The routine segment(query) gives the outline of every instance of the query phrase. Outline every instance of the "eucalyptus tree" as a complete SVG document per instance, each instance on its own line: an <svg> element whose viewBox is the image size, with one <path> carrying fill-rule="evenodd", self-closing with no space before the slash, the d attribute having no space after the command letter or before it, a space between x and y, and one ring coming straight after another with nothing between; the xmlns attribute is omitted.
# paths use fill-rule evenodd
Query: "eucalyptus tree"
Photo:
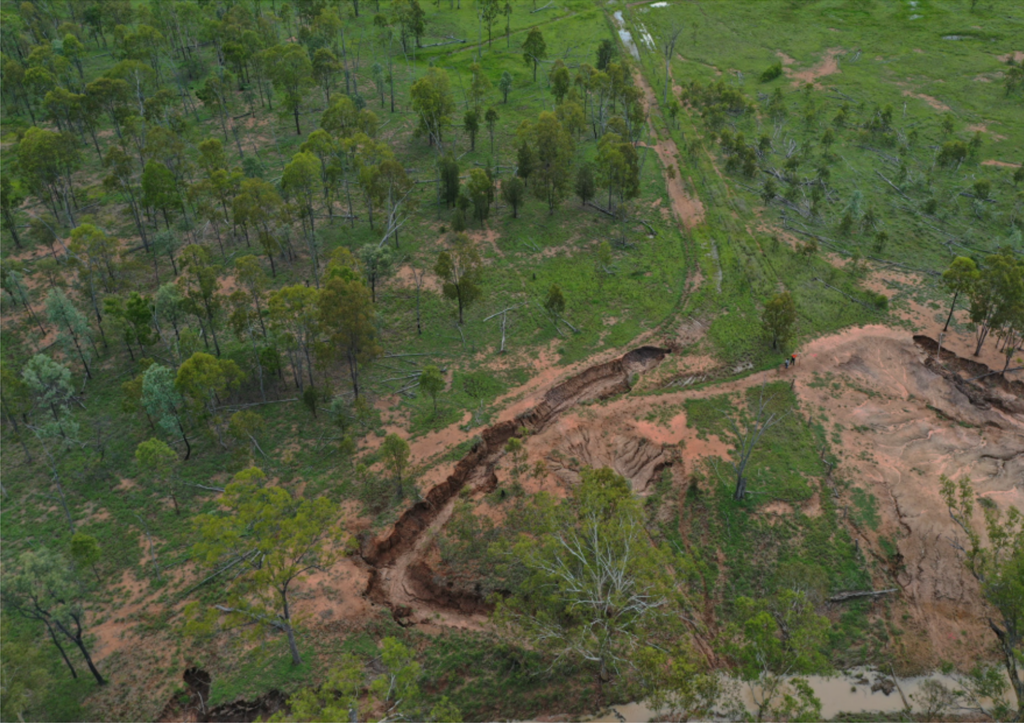
<svg viewBox="0 0 1024 723"><path fill-rule="evenodd" d="M265 51L269 76L275 88L284 95L284 107L293 114L296 128L296 135L301 135L299 116L305 89L314 84L312 64L305 46L295 43L289 43L282 45L277 45Z"/></svg>
<svg viewBox="0 0 1024 723"><path fill-rule="evenodd" d="M63 216L70 226L76 225L74 209L78 205L74 195L72 175L81 165L81 158L78 148L78 140L69 132L57 132L31 127L25 133L17 147L19 170L29 189L58 217Z"/></svg>
<svg viewBox="0 0 1024 723"><path fill-rule="evenodd" d="M269 316L271 330L276 334L287 350L290 358L296 387L303 391L305 383L303 379L304 371L308 374L309 384L315 386L312 355L320 334L318 311L319 292L315 289L299 284L280 288L270 295L268 302Z"/></svg>
<svg viewBox="0 0 1024 723"><path fill-rule="evenodd" d="M646 529L643 506L631 492L627 481L609 469L584 470L570 497L558 504L554 498L543 494L532 500L526 529L510 542L494 544L491 552L498 559L497 574L522 580L513 593L498 600L493 619L505 638L523 641L555 657L587 666L593 671L600 695L614 674L633 667L640 653L650 646L661 647L684 634L677 623L684 613L673 572L675 561L666 546L653 545Z"/></svg>
<svg viewBox="0 0 1024 723"><path fill-rule="evenodd" d="M191 625L192 631L210 632L223 615L228 626L244 626L257 636L274 629L285 634L294 666L303 663L297 640L292 604L294 585L310 573L329 568L337 558L342 533L337 524L340 512L336 505L325 497L309 500L297 500L284 488L262 484L266 476L255 467L237 474L220 498L220 511L199 516L194 524L200 538L193 548L194 557L203 565L217 570L229 563L238 570L227 582L225 605L219 603L200 615L198 602L186 607L186 614L198 618Z"/></svg>
<svg viewBox="0 0 1024 723"><path fill-rule="evenodd" d="M522 45L523 57L525 64L532 67L533 71L533 82L536 82L537 69L540 62L547 57L547 47L542 33L538 28L534 27L529 32L526 39Z"/></svg>
<svg viewBox="0 0 1024 723"><path fill-rule="evenodd" d="M69 355L72 351L77 354L82 364L87 378L92 380L92 375L89 366L89 350L85 346L87 342L91 342L91 330L84 314L78 310L62 290L54 288L49 291L46 301L46 312L49 322L58 328L58 341Z"/></svg>
<svg viewBox="0 0 1024 723"><path fill-rule="evenodd" d="M361 281L347 274L339 273L330 275L318 299L319 324L328 341L324 348L329 356L342 356L347 363L354 396L358 399L360 392L360 368L370 363L382 353L377 325L376 313L369 289Z"/></svg>
<svg viewBox="0 0 1024 723"><path fill-rule="evenodd" d="M484 291L481 286L482 262L478 251L466 234L460 233L454 237L449 249L440 251L434 267L435 273L442 282L442 289L445 297L456 302L458 314L458 324L462 324L464 320L464 309L481 297Z"/></svg>
<svg viewBox="0 0 1024 723"><path fill-rule="evenodd" d="M321 194L322 184L321 172L322 164L314 153L299 151L284 168L281 184L285 198L293 200L299 210L299 214L313 263L314 277L317 286L319 287L319 260L315 232L315 216L314 201Z"/></svg>
<svg viewBox="0 0 1024 723"><path fill-rule="evenodd" d="M176 281L184 301L184 306L199 319L205 317L207 324L201 325L204 335L208 327L213 340L216 353L219 357L221 352L216 331L217 323L217 315L222 305L222 296L219 292L218 275L221 267L213 264L208 250L202 246L191 244L183 249L180 258L182 262L182 273Z"/></svg>
<svg viewBox="0 0 1024 723"><path fill-rule="evenodd" d="M24 196L9 173L4 173L0 178L0 213L2 213L3 221L15 244L18 249L22 248L21 242L18 232L18 228L14 214L24 200Z"/></svg>
<svg viewBox="0 0 1024 723"><path fill-rule="evenodd" d="M180 436L186 448L185 461L191 457L191 445L185 429L183 416L185 412L184 399L175 387L175 373L169 368L159 364L151 364L143 374L141 404L151 419L156 420L157 425L170 436Z"/></svg>
<svg viewBox="0 0 1024 723"><path fill-rule="evenodd" d="M455 110L455 104L451 89L451 82L446 71L439 68L430 68L427 73L415 82L409 91L413 109L417 112L419 121L416 134L426 134L430 146L443 144L443 128L450 121L451 115Z"/></svg>
<svg viewBox="0 0 1024 723"><path fill-rule="evenodd" d="M279 237L283 231L285 212L285 203L273 185L261 179L254 178L241 181L239 192L233 200L233 223L242 226L247 237L250 228L255 230L258 242L271 267L272 276L276 277L276 265L273 257L282 251L282 245Z"/></svg>
<svg viewBox="0 0 1024 723"><path fill-rule="evenodd" d="M376 304L376 288L393 273L394 265L394 258L393 253L388 247L372 243L362 247L358 252L362 270L371 291L371 301Z"/></svg>
<svg viewBox="0 0 1024 723"><path fill-rule="evenodd" d="M21 553L12 571L5 575L2 588L2 597L5 609L43 624L75 679L78 675L59 640L69 641L77 647L98 684L103 686L107 682L96 667L85 641L86 617L81 587L68 562L63 556L43 547Z"/></svg>

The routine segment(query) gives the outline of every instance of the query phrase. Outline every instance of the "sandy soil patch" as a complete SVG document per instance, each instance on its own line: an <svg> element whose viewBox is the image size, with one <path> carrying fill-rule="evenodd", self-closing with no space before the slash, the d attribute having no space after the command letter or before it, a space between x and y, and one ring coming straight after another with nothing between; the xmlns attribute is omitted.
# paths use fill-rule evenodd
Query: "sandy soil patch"
<svg viewBox="0 0 1024 723"><path fill-rule="evenodd" d="M686 229L690 229L703 222L705 213L702 202L686 190L681 175L677 172L666 178L666 189L671 201L672 208L679 220ZM676 168L678 153L675 143L670 139L664 139L655 144L653 148L665 168Z"/></svg>
<svg viewBox="0 0 1024 723"><path fill-rule="evenodd" d="M820 78L841 72L838 66L838 56L846 52L841 48L828 48L819 62L810 68L799 71L795 71L788 67L784 68L787 76L793 79L793 86L812 83L819 87L815 82ZM784 65L789 65L784 61Z"/></svg>
<svg viewBox="0 0 1024 723"><path fill-rule="evenodd" d="M313 627L332 621L343 620L350 623L364 620L373 614L373 606L363 595L368 585L369 571L358 565L354 559L346 557L340 560L328 569L311 573L295 585L293 596L295 609L300 619Z"/></svg>
<svg viewBox="0 0 1024 723"><path fill-rule="evenodd" d="M394 280L395 285L404 289L411 289L415 291L416 287L416 275L422 273L421 290L440 294L442 290L441 282L433 272L419 270L410 265L404 265L399 267L395 275Z"/></svg>
<svg viewBox="0 0 1024 723"><path fill-rule="evenodd" d="M967 126L967 130L971 132L979 132L989 134L993 141L997 141L1006 140L1005 136L989 131L986 123L978 123Z"/></svg>
<svg viewBox="0 0 1024 723"><path fill-rule="evenodd" d="M1012 58L1016 63L1024 62L1024 51L1014 51L996 57L1001 62L1006 63Z"/></svg>
<svg viewBox="0 0 1024 723"><path fill-rule="evenodd" d="M1022 165L1018 163L1007 162L993 159L987 159L982 161L982 165L1009 168L1018 168Z"/></svg>
<svg viewBox="0 0 1024 723"><path fill-rule="evenodd" d="M902 91L902 95L906 97L914 97L923 100L929 104L932 108L941 112L950 112L950 107L933 97L928 95L914 92L908 89Z"/></svg>
<svg viewBox="0 0 1024 723"><path fill-rule="evenodd" d="M485 230L467 231L467 234L472 241L479 246L489 246L493 251L496 256L500 259L504 259L504 254L498 246L497 241L501 234L496 229L483 229Z"/></svg>
<svg viewBox="0 0 1024 723"><path fill-rule="evenodd" d="M974 580L962 573L949 544L938 544L955 533L937 491L939 475L970 476L980 493L1002 506L1024 506L1024 492L1017 483L1024 477L1024 416L974 405L953 384L926 366L924 352L912 341L910 332L870 325L816 340L799 350L801 364L785 378L793 379L804 409L817 410L842 431L841 462L835 474L866 489L876 498L881 522L877 531L850 527L869 557L883 561L875 570L877 586L900 586L909 622L902 626L916 643L915 654L922 665L932 665L942 658L964 662L978 650L967 650L947 634L953 630L967 630L975 640L987 640L988 632L979 622L982 607ZM675 480L707 456L729 457L729 446L720 439L699 440L686 423L683 400L737 392L783 375L771 371L717 386L650 397L626 396L605 404L572 411L526 441L529 465L542 458L563 487L573 485L581 467L609 465L628 478L639 493L645 494L666 466L672 466ZM890 566L877 539L883 534L897 546L900 558ZM969 340L965 335L949 334L950 347L959 352ZM841 386L810 384L816 375L831 375ZM662 423L654 421L667 404L681 409ZM820 500L812 500L800 509L809 516L820 512Z"/></svg>

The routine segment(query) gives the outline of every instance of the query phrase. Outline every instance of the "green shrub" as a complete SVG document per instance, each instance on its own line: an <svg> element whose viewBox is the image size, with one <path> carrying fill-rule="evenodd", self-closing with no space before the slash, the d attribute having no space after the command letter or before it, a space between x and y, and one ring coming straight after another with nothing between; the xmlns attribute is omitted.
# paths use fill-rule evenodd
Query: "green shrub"
<svg viewBox="0 0 1024 723"><path fill-rule="evenodd" d="M937 159L938 163L943 166L959 165L968 156L968 149L966 144L961 141L948 141L943 144Z"/></svg>
<svg viewBox="0 0 1024 723"><path fill-rule="evenodd" d="M782 62L776 62L763 71L760 77L760 82L764 83L769 82L779 77L783 71Z"/></svg>

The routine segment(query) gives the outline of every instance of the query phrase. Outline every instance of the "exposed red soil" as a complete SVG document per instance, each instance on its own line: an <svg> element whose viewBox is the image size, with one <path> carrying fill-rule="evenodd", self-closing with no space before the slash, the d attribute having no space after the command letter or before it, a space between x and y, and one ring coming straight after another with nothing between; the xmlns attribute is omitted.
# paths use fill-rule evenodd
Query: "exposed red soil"
<svg viewBox="0 0 1024 723"><path fill-rule="evenodd" d="M422 272L421 285L421 292L441 293L441 285L437 277L433 273L421 271L413 268L411 265L403 265L396 271L394 282L399 288L416 290L416 275Z"/></svg>
<svg viewBox="0 0 1024 723"><path fill-rule="evenodd" d="M650 146L657 154L665 172L666 189L670 199L673 211L680 222L687 230L703 222L705 213L703 205L699 198L687 192L678 167L680 156L677 146L671 137L667 137ZM634 70L634 81L643 91L642 103L649 118L651 109L657 105L655 94L644 76L639 70ZM652 138L659 138L652 123L649 121ZM674 169L668 174L668 169Z"/></svg>
<svg viewBox="0 0 1024 723"><path fill-rule="evenodd" d="M792 379L803 408L822 413L841 435L840 463L834 474L867 490L876 498L880 523L877 530L862 529L847 515L849 529L869 556L878 560L876 587L897 586L901 589L896 615L908 615L898 626L905 631L898 654L906 664L928 667L943 659L964 663L979 653L976 646L962 646L958 630L968 630L974 640L987 640L990 633L975 620L984 620L984 607L972 578L963 574L951 546L941 543L955 533L937 490L938 475L969 475L980 494L1001 506L1024 506L1024 494L1017 483L1024 477L1024 383L992 377L981 383L965 381L988 370L984 363L955 354L971 342L967 335L949 333L943 369L927 357L935 342L884 326L867 326L816 340L799 350L798 367L786 373L775 370L695 390L688 388L654 396L625 395L610 402L559 415L526 437L527 465L544 459L548 477L528 485L570 489L584 465L609 465L628 478L638 494L646 494L665 468L671 471L673 485L684 485L688 473L709 457L727 458L731 449L721 438L699 439L686 422L684 400L740 392L767 379ZM497 433L474 450L474 499L499 481L490 454L508 438ZM444 524L451 507L424 510L397 545L413 545ZM423 599L432 588L419 587L426 570L419 568L414 583L403 583L389 571L387 583ZM815 497L799 507L802 514L819 515L822 500ZM898 556L889 559L878 540L883 534L896 546ZM790 511L776 506L758 511L773 518ZM473 607L462 619L468 624L484 621ZM429 553L425 546L409 556L414 564ZM660 370L644 378L644 385L660 374ZM448 604L465 605L463 597ZM844 494L838 504L850 505ZM480 504L478 514L491 512Z"/></svg>
<svg viewBox="0 0 1024 723"><path fill-rule="evenodd" d="M1009 168L1019 168L1022 164L991 159L987 159L983 161L981 165L990 166L1002 167Z"/></svg>
<svg viewBox="0 0 1024 723"><path fill-rule="evenodd" d="M789 67L795 61L784 54L777 53L782 60L785 74L792 79L795 86L811 83L820 88L815 82L820 78L841 72L838 66L837 57L845 52L842 48L827 48L822 58L816 65L804 70L796 71Z"/></svg>
<svg viewBox="0 0 1024 723"><path fill-rule="evenodd" d="M908 89L902 90L902 95L906 97L914 97L925 101L934 109L941 112L948 112L951 110L949 106L935 98L925 94L917 93Z"/></svg>
<svg viewBox="0 0 1024 723"><path fill-rule="evenodd" d="M800 364L801 379L808 382L807 371L831 372L842 386L797 384L799 397L809 408L822 409L830 421L841 426L841 461L836 473L875 495L881 520L877 531L859 527L848 517L859 544L880 562L879 570L890 579L876 581L880 585L895 583L901 588L900 606L908 617L899 625L907 634L900 639L901 656L907 663L927 668L944 659L966 664L979 653L977 646L962 646L961 631L967 631L969 640L986 641L991 634L982 622L986 614L975 581L963 571L949 542L957 534L937 490L939 475L969 476L979 494L1002 507L1024 505L1024 494L1018 485L1024 474L1024 408L1019 381L1012 386L967 384L964 380L987 368L977 362L945 354L946 366L966 370L961 379L928 359L926 351L935 347L926 337L917 337L917 345L904 333L880 327L867 327L813 342L804 348ZM895 543L897 554L888 558L877 541L882 535Z"/></svg>
<svg viewBox="0 0 1024 723"><path fill-rule="evenodd" d="M486 610L482 603L438 585L425 560L432 538L428 533L438 530L450 516L455 496L466 486L475 491L490 491L497 485L496 466L505 453L504 448L509 439L529 434L531 439L543 431L567 409L583 401L604 398L629 391L631 377L657 365L668 351L652 347L641 347L618 358L589 368L550 389L537 405L513 418L501 421L481 433L481 439L457 465L450 476L424 493L424 499L411 507L384 533L362 542L361 557L371 568L367 596L376 603L387 605L393 609L408 608L408 617L427 611L436 616L453 608L471 618L465 622L480 624L483 619L473 620L473 615Z"/></svg>
<svg viewBox="0 0 1024 723"><path fill-rule="evenodd" d="M989 131L986 123L978 123L967 126L967 130L971 132L979 132L989 134L993 141L998 141L1005 140L1006 136ZM982 79L983 82L989 82L989 79ZM975 78L975 80L979 80L979 78Z"/></svg>

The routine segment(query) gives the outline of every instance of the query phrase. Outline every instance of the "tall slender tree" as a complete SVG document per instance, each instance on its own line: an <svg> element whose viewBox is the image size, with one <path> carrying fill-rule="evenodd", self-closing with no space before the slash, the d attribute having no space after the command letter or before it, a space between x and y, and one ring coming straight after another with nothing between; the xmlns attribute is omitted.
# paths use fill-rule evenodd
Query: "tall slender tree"
<svg viewBox="0 0 1024 723"><path fill-rule="evenodd" d="M77 647L98 684L102 686L107 682L96 667L85 641L85 612L81 597L80 584L76 579L67 560L60 555L43 547L21 553L18 559L16 571L5 576L2 593L5 608L22 616L43 623L74 677L78 677L59 639L69 641Z"/></svg>
<svg viewBox="0 0 1024 723"><path fill-rule="evenodd" d="M48 292L46 303L46 313L50 323L58 328L58 341L65 349L66 353L74 352L79 358L88 379L93 379L89 365L89 349L85 346L91 339L91 331L86 318L74 305L62 290L54 288Z"/></svg>
<svg viewBox="0 0 1024 723"><path fill-rule="evenodd" d="M443 294L447 298L457 302L458 324L462 324L464 320L464 309L481 297L483 292L481 287L482 263L479 253L467 235L459 232L453 239L448 250L441 251L433 269L443 284Z"/></svg>
<svg viewBox="0 0 1024 723"><path fill-rule="evenodd" d="M378 338L375 309L369 289L359 280L338 275L328 279L319 297L319 319L327 339L328 356L343 355L348 366L353 393L358 399L360 393L359 378L360 367L371 362L382 353Z"/></svg>
<svg viewBox="0 0 1024 723"><path fill-rule="evenodd" d="M341 534L337 527L339 512L337 506L325 497L309 500L297 500L284 488L262 485L266 475L254 467L237 474L219 500L222 513L200 515L195 521L200 540L193 548L194 556L203 564L215 570L233 562L238 571L228 580L225 605L216 605L207 610L191 628L204 631L211 631L223 614L228 625L245 626L258 635L269 629L284 632L294 666L302 663L295 628L292 593L296 584L311 572L327 569L337 557ZM199 603L193 603L186 612L194 615L199 612Z"/></svg>

